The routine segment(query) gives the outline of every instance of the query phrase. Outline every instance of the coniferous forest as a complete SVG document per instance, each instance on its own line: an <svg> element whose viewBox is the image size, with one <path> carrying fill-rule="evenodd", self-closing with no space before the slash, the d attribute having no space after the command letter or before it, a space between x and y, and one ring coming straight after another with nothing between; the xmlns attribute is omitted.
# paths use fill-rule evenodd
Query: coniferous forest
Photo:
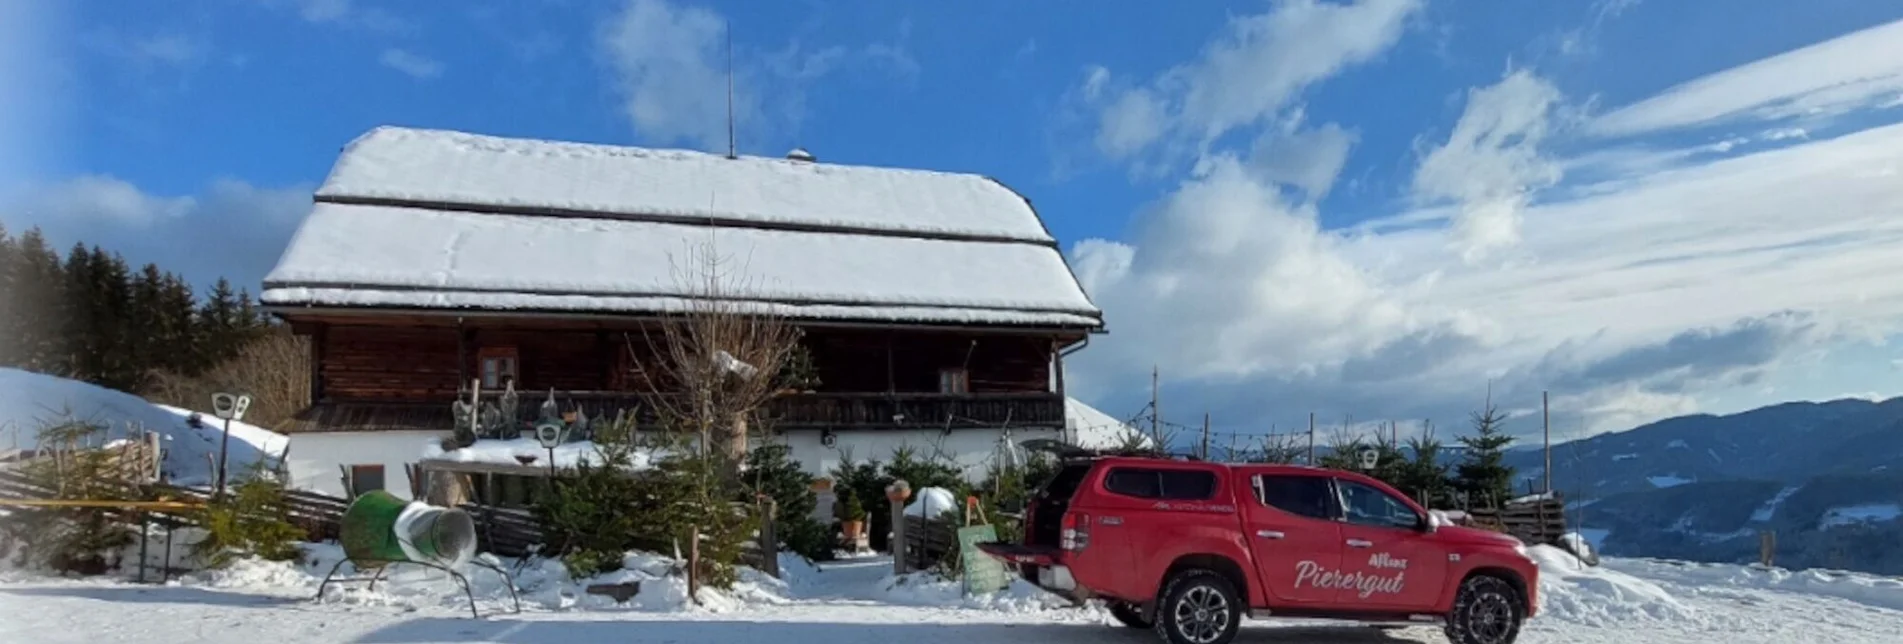
<svg viewBox="0 0 1903 644"><path fill-rule="evenodd" d="M118 253L78 243L63 254L53 249L36 227L15 235L0 224L0 365L75 379L118 390L137 393L146 391L163 373L195 377L236 356L250 342L265 335L273 326L245 289L235 290L222 278L208 293L197 294L184 279L151 263L134 269Z"/></svg>

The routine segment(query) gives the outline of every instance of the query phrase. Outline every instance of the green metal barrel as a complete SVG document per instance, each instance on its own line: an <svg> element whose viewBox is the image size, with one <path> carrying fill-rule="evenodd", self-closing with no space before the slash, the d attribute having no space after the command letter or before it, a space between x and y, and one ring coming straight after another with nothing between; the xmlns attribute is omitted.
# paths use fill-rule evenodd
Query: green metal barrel
<svg viewBox="0 0 1903 644"><path fill-rule="evenodd" d="M373 567L386 562L412 562L452 567L465 563L473 556L476 543L473 521L466 512L403 500L385 491L377 490L360 495L344 513L341 528L341 541L347 558L360 568Z"/></svg>

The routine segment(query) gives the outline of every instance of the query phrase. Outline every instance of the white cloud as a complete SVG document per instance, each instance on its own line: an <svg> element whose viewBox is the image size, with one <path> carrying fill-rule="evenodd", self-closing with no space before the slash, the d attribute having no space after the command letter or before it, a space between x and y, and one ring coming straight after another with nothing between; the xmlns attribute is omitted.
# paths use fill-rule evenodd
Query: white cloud
<svg viewBox="0 0 1903 644"><path fill-rule="evenodd" d="M197 205L192 197L156 197L146 194L128 182L108 176L88 175L74 178L36 190L21 208L32 218L58 220L63 223L96 224L118 227L147 228L178 217L192 210Z"/></svg>
<svg viewBox="0 0 1903 644"><path fill-rule="evenodd" d="M268 4L288 7L295 10L300 19L315 24L327 24L380 32L398 32L411 28L406 21L379 7L372 6L366 7L359 6L352 0L266 0Z"/></svg>
<svg viewBox="0 0 1903 644"><path fill-rule="evenodd" d="M725 66L725 23L719 15L702 8L678 8L660 0L631 0L604 32L604 44L621 86L625 113L638 131L661 142L690 142L708 150L725 150L728 78ZM757 93L735 91L735 120L753 126L759 115Z"/></svg>
<svg viewBox="0 0 1903 644"><path fill-rule="evenodd" d="M82 176L31 188L22 195L0 205L0 219L14 235L29 227L39 227L56 250L63 252L74 243L83 242L121 253L134 265L152 262L202 285L226 276L238 285L254 288L275 262L295 228L308 211L312 187L261 188L241 181L225 179L212 182L201 194L169 196L151 194L124 180L109 176Z"/></svg>
<svg viewBox="0 0 1903 644"><path fill-rule="evenodd" d="M1740 120L1777 120L1791 117L1832 115L1892 102L1903 96L1903 20L1865 29L1698 78L1599 117L1589 126L1593 133L1608 136L1621 136Z"/></svg>
<svg viewBox="0 0 1903 644"><path fill-rule="evenodd" d="M1194 62L1172 68L1147 83L1123 89L1114 96L1103 96L1110 77L1102 68L1093 68L1081 94L1101 111L1094 140L1112 158L1127 159L1170 137L1193 149L1168 153L1193 155L1230 131L1258 124L1282 111L1304 89L1351 66L1373 60L1400 39L1406 20L1422 6L1418 0L1365 0L1344 4L1311 0L1289 0L1262 14L1232 18L1221 35L1209 44Z"/></svg>
<svg viewBox="0 0 1903 644"><path fill-rule="evenodd" d="M445 66L442 62L399 48L390 48L383 51L379 58L381 64L417 79L429 79L437 77L443 73Z"/></svg>
<svg viewBox="0 0 1903 644"><path fill-rule="evenodd" d="M726 151L728 140L729 49L725 19L713 10L656 0L629 0L600 33L600 44L622 96L624 112L638 133L659 145L686 144L710 151ZM851 60L870 62L904 77L917 75L920 67L905 48L910 26L902 24L897 41L875 43L859 48L833 46L807 50L795 39L774 52L762 54L738 48L732 52L732 112L740 148L757 147L763 139L777 143L796 136L805 111L805 87Z"/></svg>
<svg viewBox="0 0 1903 644"><path fill-rule="evenodd" d="M1475 91L1443 142L1425 153L1410 189L1422 207L1347 230L1323 230L1313 203L1295 197L1330 187L1353 140L1352 132L1331 123L1307 129L1298 108L1282 105L1251 122L1252 147L1237 152L1182 133L1180 110L1171 107L1160 135L1128 124L1097 140L1105 155L1120 158L1187 139L1195 164L1166 195L1138 211L1129 239L1079 241L1068 253L1080 279L1105 312L1112 332L1071 360L1066 379L1080 395L1107 397L1111 408L1147 395L1150 368L1160 367L1172 408L1261 424L1298 425L1311 410L1326 417L1463 419L1494 380L1496 399L1509 407L1537 406L1540 390L1552 390L1556 421L1597 433L1696 410L1721 392L1763 389L1785 367L1903 330L1903 260L1895 252L1903 233L1903 123L1828 138L1784 127L1667 150L1632 145L1557 157L1545 143L1574 124L1553 84L1528 71L1518 71ZM1122 87L1109 72L1092 68L1071 95L1101 109L1160 86ZM1516 244L1502 262L1475 263L1473 251L1495 249ZM1595 182L1553 187L1563 172L1590 176Z"/></svg>
<svg viewBox="0 0 1903 644"><path fill-rule="evenodd" d="M179 34L167 34L138 40L133 43L133 48L139 57L179 66L195 64L203 59L206 53L206 46L200 42Z"/></svg>
<svg viewBox="0 0 1903 644"><path fill-rule="evenodd" d="M1319 199L1329 192L1346 163L1350 150L1358 139L1357 134L1332 123L1311 129L1302 129L1298 118L1284 127L1268 130L1257 138L1249 155L1251 167L1265 180L1299 188L1311 199Z"/></svg>
<svg viewBox="0 0 1903 644"><path fill-rule="evenodd" d="M1561 97L1554 86L1526 70L1509 72L1497 85L1470 91L1466 107L1446 142L1425 156L1413 179L1413 191L1426 200L1451 200L1459 204L1460 212L1454 220L1456 247L1467 261L1477 261L1489 252L1519 242L1521 214L1534 192L1558 182L1560 166L1542 157L1539 148L1549 132L1549 116Z"/></svg>

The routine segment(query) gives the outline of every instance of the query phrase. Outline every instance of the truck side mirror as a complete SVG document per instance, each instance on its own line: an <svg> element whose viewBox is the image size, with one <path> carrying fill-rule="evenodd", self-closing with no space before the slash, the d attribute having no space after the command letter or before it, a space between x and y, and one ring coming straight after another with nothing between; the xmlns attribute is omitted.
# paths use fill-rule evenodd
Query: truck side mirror
<svg viewBox="0 0 1903 644"><path fill-rule="evenodd" d="M1438 524L1433 515L1430 513L1423 516L1420 526L1420 531L1426 534L1433 534L1437 532Z"/></svg>

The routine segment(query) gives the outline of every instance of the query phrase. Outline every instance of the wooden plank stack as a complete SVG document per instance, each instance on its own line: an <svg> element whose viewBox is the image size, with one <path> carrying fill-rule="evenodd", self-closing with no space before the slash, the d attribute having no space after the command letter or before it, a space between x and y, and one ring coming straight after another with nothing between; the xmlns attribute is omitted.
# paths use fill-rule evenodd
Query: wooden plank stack
<svg viewBox="0 0 1903 644"><path fill-rule="evenodd" d="M1468 520L1473 526L1509 534L1528 544L1560 545L1562 536L1568 532L1563 501L1556 492L1507 502L1499 508L1475 508L1467 511Z"/></svg>

